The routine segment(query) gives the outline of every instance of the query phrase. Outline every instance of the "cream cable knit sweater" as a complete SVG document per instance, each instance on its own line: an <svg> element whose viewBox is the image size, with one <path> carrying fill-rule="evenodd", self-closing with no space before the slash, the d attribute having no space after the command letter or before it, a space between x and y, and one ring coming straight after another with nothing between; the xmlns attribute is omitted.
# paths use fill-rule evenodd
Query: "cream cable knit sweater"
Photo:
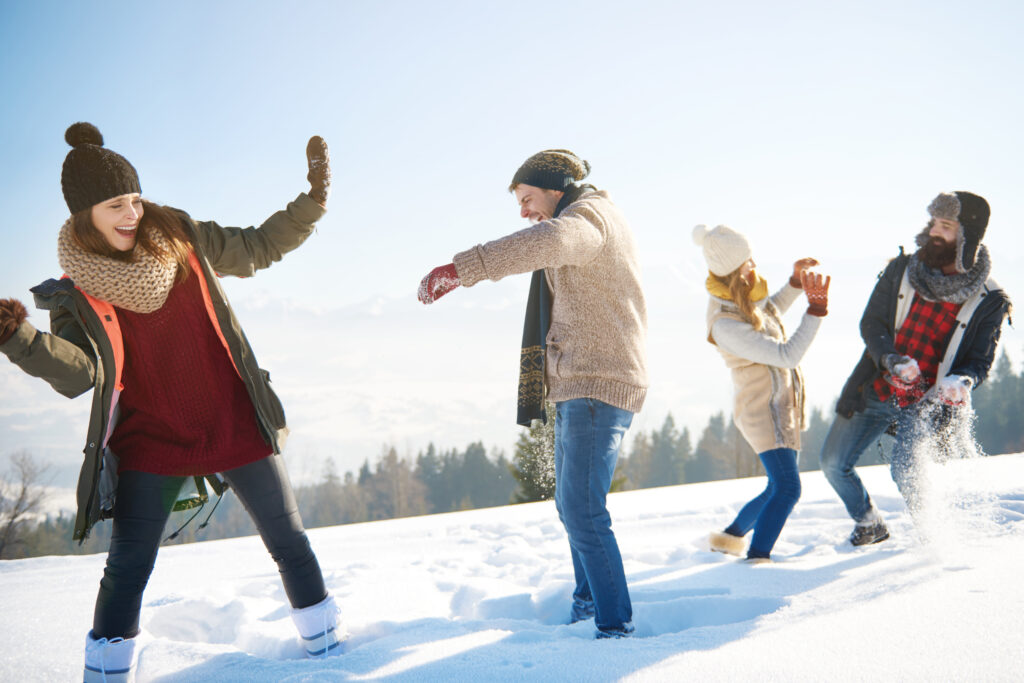
<svg viewBox="0 0 1024 683"><path fill-rule="evenodd" d="M469 287L484 279L496 281L513 274L529 272L543 268L553 295L552 320L547 338L546 369L549 400L556 402L579 398L594 398L633 413L641 410L648 386L646 351L647 315L634 239L626 219L604 191L586 192L558 216L507 236L457 254L453 259L462 285Z"/></svg>

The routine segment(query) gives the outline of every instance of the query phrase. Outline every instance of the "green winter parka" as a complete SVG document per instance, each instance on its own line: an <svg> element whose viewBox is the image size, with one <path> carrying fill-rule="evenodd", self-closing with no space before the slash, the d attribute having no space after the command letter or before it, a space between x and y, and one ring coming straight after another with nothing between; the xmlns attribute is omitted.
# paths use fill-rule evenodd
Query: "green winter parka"
<svg viewBox="0 0 1024 683"><path fill-rule="evenodd" d="M50 311L50 333L41 332L26 320L0 350L26 373L43 379L62 395L73 398L93 389L92 404L77 492L77 512L73 539L84 541L94 523L113 514L113 494L116 489L116 462L104 448L116 424L118 395L115 346L120 345L120 330L112 307L85 295L68 277L48 280L31 289L37 308ZM205 286L208 307L255 408L261 433L276 454L281 452L288 432L282 405L270 386L270 374L261 369L217 278L222 276L248 277L278 261L306 240L326 210L304 193L258 226L246 228L223 227L214 222L196 222L186 212L176 210L187 229Z"/></svg>

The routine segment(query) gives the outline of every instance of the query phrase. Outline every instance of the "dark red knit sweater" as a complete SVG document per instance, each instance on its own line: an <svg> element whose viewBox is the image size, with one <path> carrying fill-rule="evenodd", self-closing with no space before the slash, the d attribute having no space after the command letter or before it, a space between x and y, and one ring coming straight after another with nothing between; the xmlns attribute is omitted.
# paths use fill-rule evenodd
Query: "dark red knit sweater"
<svg viewBox="0 0 1024 683"><path fill-rule="evenodd" d="M120 457L120 469L168 475L193 476L228 470L264 458L273 451L261 436L251 399L207 313L196 273L190 273L188 280L173 286L164 305L154 313L142 314L116 308L124 340L125 356L122 393L119 400L120 418L108 445Z"/></svg>

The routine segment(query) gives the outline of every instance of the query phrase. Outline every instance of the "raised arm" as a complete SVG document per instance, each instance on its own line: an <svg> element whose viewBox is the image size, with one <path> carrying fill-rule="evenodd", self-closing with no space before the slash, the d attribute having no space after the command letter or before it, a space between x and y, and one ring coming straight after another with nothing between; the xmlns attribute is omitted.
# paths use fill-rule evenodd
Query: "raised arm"
<svg viewBox="0 0 1024 683"><path fill-rule="evenodd" d="M308 171L307 177L311 186L309 192L301 194L282 211L276 212L258 227L239 228L221 226L213 221L193 222L196 239L214 269L221 274L248 277L280 260L285 254L301 245L312 233L316 223L324 214L330 186L329 154L326 143L318 136L313 136L308 142L306 151Z"/></svg>
<svg viewBox="0 0 1024 683"><path fill-rule="evenodd" d="M772 340L753 328L749 323L727 318L721 318L712 325L711 335L717 345L731 354L759 364L791 369L798 366L814 338L821 323L821 317L805 313L798 328L786 342Z"/></svg>

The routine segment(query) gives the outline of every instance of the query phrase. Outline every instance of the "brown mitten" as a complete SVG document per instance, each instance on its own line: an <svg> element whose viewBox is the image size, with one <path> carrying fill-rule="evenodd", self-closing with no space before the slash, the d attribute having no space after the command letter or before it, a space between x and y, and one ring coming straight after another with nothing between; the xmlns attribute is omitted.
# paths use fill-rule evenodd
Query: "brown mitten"
<svg viewBox="0 0 1024 683"><path fill-rule="evenodd" d="M20 324L27 319L28 313L25 307L19 300L13 299L0 299L0 344L3 344L11 338Z"/></svg>
<svg viewBox="0 0 1024 683"><path fill-rule="evenodd" d="M322 206L326 206L327 199L329 194L331 175L329 163L329 155L326 142L319 136L313 136L308 140L306 152L309 171L307 177L311 187L309 195Z"/></svg>

